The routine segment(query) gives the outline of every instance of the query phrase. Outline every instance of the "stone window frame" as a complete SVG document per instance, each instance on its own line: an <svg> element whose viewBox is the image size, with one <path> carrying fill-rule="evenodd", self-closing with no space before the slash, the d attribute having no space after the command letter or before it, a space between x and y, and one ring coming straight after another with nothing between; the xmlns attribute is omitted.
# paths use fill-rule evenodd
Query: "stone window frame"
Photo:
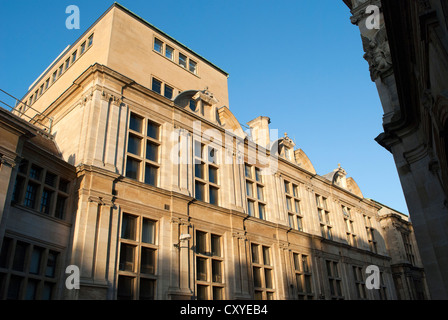
<svg viewBox="0 0 448 320"><path fill-rule="evenodd" d="M223 300L225 297L225 271L224 246L223 236L218 234L204 231L197 229L195 233L195 260L196 264L195 273L195 281L196 297L198 300L202 300L199 296L199 287L205 288L206 292L205 300ZM205 266L205 278L200 277L199 271L198 269L200 260L204 262ZM220 268L218 278L216 281L214 269L215 263L219 264ZM219 239L219 246L218 251L213 249L213 238ZM199 243L200 238L199 234L202 234L205 241L205 243ZM216 296L215 290L219 290L220 297ZM201 250L202 246L205 250Z"/></svg>
<svg viewBox="0 0 448 320"><path fill-rule="evenodd" d="M301 201L299 185L284 178L284 189L287 214L288 214L288 223L289 227L299 231L304 231L303 222L303 216L301 208Z"/></svg>
<svg viewBox="0 0 448 320"><path fill-rule="evenodd" d="M2 246L0 256L0 300L8 299L21 300L51 300L57 298L57 292L59 285L61 269L62 251L45 244L25 239L19 238L6 234L2 242ZM18 282L15 283L17 294L11 297L14 283L13 280ZM18 250L19 246L23 248L22 255ZM33 282L34 286L30 286Z"/></svg>
<svg viewBox="0 0 448 320"><path fill-rule="evenodd" d="M321 236L326 239L329 240L333 240L333 233L331 220L330 211L328 207L328 198L324 196L320 195L316 193L315 195L316 205L318 216L320 226Z"/></svg>
<svg viewBox="0 0 448 320"><path fill-rule="evenodd" d="M349 207L345 205L341 205L341 208L343 216L345 228L346 238L347 243L351 246L353 247L357 247L358 245L358 241L357 236L354 229L354 220L352 214L352 209Z"/></svg>
<svg viewBox="0 0 448 320"><path fill-rule="evenodd" d="M371 217L366 214L363 214L368 243L369 245L370 251L377 254L378 252L378 246L377 242L375 238L375 229L372 225Z"/></svg>
<svg viewBox="0 0 448 320"><path fill-rule="evenodd" d="M132 279L132 288L129 296L125 296L123 295L121 299L139 300L150 299L156 299L157 293L157 283L159 276L159 267L158 260L160 248L159 245L159 221L151 217L145 215L132 213L126 210L121 214L119 242L117 253L116 280L117 278L116 299L120 301L120 278ZM153 273L146 273L141 271L143 250L154 251L154 258ZM146 220L152 223L154 227L153 243L143 241L143 227L145 220ZM135 220L133 235L132 239L124 237L124 216L128 216ZM133 248L132 263L131 271L127 269L127 260L124 261L124 269L122 266L122 251L124 246ZM141 297L141 286L142 280L150 282L153 284L153 296L149 298L147 297Z"/></svg>
<svg viewBox="0 0 448 320"><path fill-rule="evenodd" d="M362 266L354 265L352 265L352 271L355 289L357 296L358 299L363 300L367 300L368 298L365 282L364 275L364 271Z"/></svg>
<svg viewBox="0 0 448 320"><path fill-rule="evenodd" d="M313 289L312 276L312 266L311 262L310 255L296 252L292 252L292 262L294 273L294 284L299 301L300 300L313 300L315 296ZM306 260L306 268L304 263Z"/></svg>
<svg viewBox="0 0 448 320"><path fill-rule="evenodd" d="M194 183L193 187L194 191L194 196L197 200L209 203L213 205L219 206L221 202L220 195L220 167L218 159L219 159L219 150L210 144L205 144L200 141L200 139L193 139L193 163ZM210 181L210 170L216 170L216 182ZM211 203L211 191L212 189L216 191L216 203ZM199 183L203 188L203 192L202 197L198 197L199 188L198 187ZM202 167L203 176L198 176L198 164ZM214 156L210 156L211 149L214 150ZM198 152L198 145L200 149Z"/></svg>
<svg viewBox="0 0 448 320"><path fill-rule="evenodd" d="M245 190L246 198L247 214L254 217L258 218L262 220L266 220L267 218L266 213L267 215L266 189L261 172L261 169L254 165L246 163L244 164L245 176ZM253 204L253 213L251 215L249 202ZM261 199L258 192L260 187L263 193ZM252 189L250 192L247 185L251 183ZM260 208L264 208L264 212L260 212ZM249 174L247 173L249 169Z"/></svg>
<svg viewBox="0 0 448 320"><path fill-rule="evenodd" d="M23 206L46 216L54 218L63 221L68 221L67 208L69 207L70 195L70 191L72 182L68 179L40 165L23 158L19 164L15 183L13 189L13 194L11 200L12 205L16 205ZM43 203L43 199L45 192L52 193L49 205ZM37 187L33 193L33 199L27 199L29 188L31 186ZM39 177L32 175L32 168L39 169ZM54 177L53 183L50 183L49 175ZM33 200L33 204L25 202L29 200ZM44 207L45 211L41 211Z"/></svg>
<svg viewBox="0 0 448 320"><path fill-rule="evenodd" d="M275 280L272 249L270 246L263 245L255 242L250 242L251 263L251 267L252 274L253 284L254 300L275 300ZM255 276L256 272L255 270L259 270L260 281L260 285L258 287L255 280ZM266 274L270 274L271 284L272 288L268 287L266 279ZM266 259L265 251L269 253L269 259Z"/></svg>
<svg viewBox="0 0 448 320"><path fill-rule="evenodd" d="M124 168L124 175L129 178L158 188L160 181L160 177L162 137L163 133L162 124L151 117L146 117L131 110L129 114L128 127L128 131L126 143L126 162ZM128 171L127 167L129 159L131 159L138 162L138 171L136 178L129 177L127 173ZM130 136L140 140L140 151L138 155L129 151L130 141ZM154 185L145 180L146 169L148 171L148 166L155 169L157 172ZM148 158L147 153L148 143L158 147L157 156L157 161ZM141 119L142 126L140 132L131 128L131 118L134 116ZM158 127L158 139L155 138L148 135L148 131L149 123L151 123Z"/></svg>
<svg viewBox="0 0 448 320"><path fill-rule="evenodd" d="M324 261L326 265L327 278L329 286L331 299L334 300L344 300L345 298L343 292L342 279L339 261L328 259Z"/></svg>

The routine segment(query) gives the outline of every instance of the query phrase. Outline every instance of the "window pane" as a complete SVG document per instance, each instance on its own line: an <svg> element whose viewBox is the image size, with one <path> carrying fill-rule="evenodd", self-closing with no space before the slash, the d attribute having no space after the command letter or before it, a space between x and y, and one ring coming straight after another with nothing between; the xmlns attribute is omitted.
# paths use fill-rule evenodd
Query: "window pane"
<svg viewBox="0 0 448 320"><path fill-rule="evenodd" d="M218 169L212 166L209 166L209 180L211 183L218 184Z"/></svg>
<svg viewBox="0 0 448 320"><path fill-rule="evenodd" d="M290 214L288 215L289 223L289 227L291 228L295 228L294 221L294 215Z"/></svg>
<svg viewBox="0 0 448 320"><path fill-rule="evenodd" d="M245 165L245 176L248 178L252 178L251 168L252 167L246 164Z"/></svg>
<svg viewBox="0 0 448 320"><path fill-rule="evenodd" d="M194 73L196 73L197 69L197 65L196 62L195 62L191 60L189 62L189 70Z"/></svg>
<svg viewBox="0 0 448 320"><path fill-rule="evenodd" d="M295 210L296 213L300 213L300 202L296 200L294 200Z"/></svg>
<svg viewBox="0 0 448 320"><path fill-rule="evenodd" d="M205 172L204 167L205 169L205 164L203 163L195 163L195 177L202 179L205 179Z"/></svg>
<svg viewBox="0 0 448 320"><path fill-rule="evenodd" d="M54 288L54 284L46 282L44 284L42 295L42 300L51 300L52 298Z"/></svg>
<svg viewBox="0 0 448 320"><path fill-rule="evenodd" d="M10 300L18 300L22 283L23 278L18 276L12 275L10 278L8 290L7 295L7 299Z"/></svg>
<svg viewBox="0 0 448 320"><path fill-rule="evenodd" d="M270 248L262 246L264 247L262 247L263 253L263 261L264 265L271 265L270 256Z"/></svg>
<svg viewBox="0 0 448 320"><path fill-rule="evenodd" d="M165 54L165 55L168 59L173 60L174 56L173 57L174 49L166 45Z"/></svg>
<svg viewBox="0 0 448 320"><path fill-rule="evenodd" d="M262 283L261 276L262 269L258 267L254 267L253 269L254 277L254 287L262 287Z"/></svg>
<svg viewBox="0 0 448 320"><path fill-rule="evenodd" d="M211 238L211 248L212 256L216 256L221 257L221 237L216 235L212 235Z"/></svg>
<svg viewBox="0 0 448 320"><path fill-rule="evenodd" d="M147 135L147 136L157 140L159 140L160 125L159 125L156 123L149 120L148 122Z"/></svg>
<svg viewBox="0 0 448 320"><path fill-rule="evenodd" d="M209 191L210 200L210 204L217 205L218 205L219 200L218 191L220 189L210 186Z"/></svg>
<svg viewBox="0 0 448 320"><path fill-rule="evenodd" d="M197 230L196 237L196 249L197 253L203 254L207 254L206 237L206 233L205 233L198 231Z"/></svg>
<svg viewBox="0 0 448 320"><path fill-rule="evenodd" d="M160 53L162 53L163 42L157 39L155 39L154 44L154 50Z"/></svg>
<svg viewBox="0 0 448 320"><path fill-rule="evenodd" d="M149 141L147 141L146 155L146 159L156 162L158 162L159 152L159 146Z"/></svg>
<svg viewBox="0 0 448 320"><path fill-rule="evenodd" d="M155 250L147 248L142 248L141 251L141 266L140 272L142 273L151 274L155 274Z"/></svg>
<svg viewBox="0 0 448 320"><path fill-rule="evenodd" d="M308 257L304 255L302 257L302 263L303 271L305 272L309 272L310 270L309 271Z"/></svg>
<svg viewBox="0 0 448 320"><path fill-rule="evenodd" d="M294 263L294 267L296 271L300 271L300 265L299 258L299 254L294 253L293 255Z"/></svg>
<svg viewBox="0 0 448 320"><path fill-rule="evenodd" d="M51 186L51 187L55 187L56 183L57 177L56 175L49 172L47 172L45 176L45 184Z"/></svg>
<svg viewBox="0 0 448 320"><path fill-rule="evenodd" d="M263 201L264 199L264 188L262 186L258 185L257 186L257 194L258 200L259 200Z"/></svg>
<svg viewBox="0 0 448 320"><path fill-rule="evenodd" d="M296 217L297 219L297 228L299 231L303 231L303 227L302 218L298 216Z"/></svg>
<svg viewBox="0 0 448 320"><path fill-rule="evenodd" d="M134 272L134 263L135 247L127 244L121 243L120 257L119 270L124 271L129 271Z"/></svg>
<svg viewBox="0 0 448 320"><path fill-rule="evenodd" d="M42 256L44 249L39 247L34 247L32 252L29 270L30 273L34 274L38 274L40 273L40 269Z"/></svg>
<svg viewBox="0 0 448 320"><path fill-rule="evenodd" d="M132 300L133 298L134 278L130 277L123 276L119 276L118 282L117 293L117 299L120 300Z"/></svg>
<svg viewBox="0 0 448 320"><path fill-rule="evenodd" d="M55 213L55 217L59 219L64 219L65 213L65 208L67 200L67 198L63 196L59 195L58 195L56 204Z"/></svg>
<svg viewBox="0 0 448 320"><path fill-rule="evenodd" d="M221 266L222 262L221 261L213 260L212 263L212 281L216 283L222 283L222 270Z"/></svg>
<svg viewBox="0 0 448 320"><path fill-rule="evenodd" d="M311 276L307 275L303 276L305 277L305 284L306 292L308 293L312 293Z"/></svg>
<svg viewBox="0 0 448 320"><path fill-rule="evenodd" d="M65 193L69 192L68 191L69 186L70 182L66 180L61 178L59 182L59 190Z"/></svg>
<svg viewBox="0 0 448 320"><path fill-rule="evenodd" d="M15 252L14 256L12 269L18 271L24 271L24 267L27 249L29 244L19 241L16 244Z"/></svg>
<svg viewBox="0 0 448 320"><path fill-rule="evenodd" d="M272 270L268 269L265 269L265 278L266 288L272 289L273 287L272 274Z"/></svg>
<svg viewBox="0 0 448 320"><path fill-rule="evenodd" d="M157 93L160 94L161 94L161 88L162 84L161 81L158 80L153 78L152 83L152 90Z"/></svg>
<svg viewBox="0 0 448 320"><path fill-rule="evenodd" d="M45 272L45 276L53 278L55 277L58 253L53 251L49 251L47 259L47 263Z"/></svg>
<svg viewBox="0 0 448 320"><path fill-rule="evenodd" d="M180 53L179 54L179 65L180 65L185 68L187 67L187 57L184 55Z"/></svg>
<svg viewBox="0 0 448 320"><path fill-rule="evenodd" d="M145 218L143 219L142 234L142 242L150 244L155 244L155 234L156 230L155 226L155 222Z"/></svg>
<svg viewBox="0 0 448 320"><path fill-rule="evenodd" d="M287 197L286 197L286 201L287 209L288 211L292 211L291 204L291 198Z"/></svg>
<svg viewBox="0 0 448 320"><path fill-rule="evenodd" d="M264 220L266 217L265 209L265 205L261 204L258 204L259 215L259 219L260 219Z"/></svg>
<svg viewBox="0 0 448 320"><path fill-rule="evenodd" d="M38 283L38 281L33 279L28 279L28 281L25 296L25 300L36 300L36 294Z"/></svg>
<svg viewBox="0 0 448 320"><path fill-rule="evenodd" d="M189 107L191 111L195 112L197 107L196 101L194 100L190 100L189 103Z"/></svg>
<svg viewBox="0 0 448 320"><path fill-rule="evenodd" d="M296 274L296 283L298 292L304 292L302 280L302 276L300 274Z"/></svg>
<svg viewBox="0 0 448 320"><path fill-rule="evenodd" d="M143 140L139 137L131 134L129 135L128 144L128 152L137 155L141 156L141 140Z"/></svg>
<svg viewBox="0 0 448 320"><path fill-rule="evenodd" d="M213 300L223 300L223 288L219 287L213 287Z"/></svg>
<svg viewBox="0 0 448 320"><path fill-rule="evenodd" d="M197 257L197 280L203 281L207 281L207 259Z"/></svg>
<svg viewBox="0 0 448 320"><path fill-rule="evenodd" d="M207 300L208 298L208 287L206 286L201 285L197 285L197 299L200 300Z"/></svg>
<svg viewBox="0 0 448 320"><path fill-rule="evenodd" d="M21 177L22 176L17 175L16 181L14 186L12 198L12 202L18 203L20 201L20 197L22 193L24 186L25 182L25 178Z"/></svg>
<svg viewBox="0 0 448 320"><path fill-rule="evenodd" d="M142 132L143 119L135 114L133 113L131 113L130 120L129 128L137 132Z"/></svg>
<svg viewBox="0 0 448 320"><path fill-rule="evenodd" d="M247 196L252 197L253 197L253 183L252 183L248 181L246 181L246 192Z"/></svg>
<svg viewBox="0 0 448 320"><path fill-rule="evenodd" d="M286 194L290 194L290 186L289 182L285 181L284 183L285 191Z"/></svg>
<svg viewBox="0 0 448 320"><path fill-rule="evenodd" d="M153 186L157 186L157 180L158 172L158 168L154 166L147 164L145 166L145 183Z"/></svg>
<svg viewBox="0 0 448 320"><path fill-rule="evenodd" d="M8 266L8 262L10 258L11 253L12 239L4 237L2 247L0 253L0 267L3 268L7 268Z"/></svg>
<svg viewBox="0 0 448 320"><path fill-rule="evenodd" d="M24 204L27 207L34 209L36 205L36 199L38 187L38 185L31 182L29 182L26 190Z"/></svg>
<svg viewBox="0 0 448 320"><path fill-rule="evenodd" d="M262 179L261 170L259 168L255 168L255 171L256 181L262 183Z"/></svg>
<svg viewBox="0 0 448 320"><path fill-rule="evenodd" d="M263 300L263 292L261 291L255 291L254 295L254 299L257 300Z"/></svg>
<svg viewBox="0 0 448 320"><path fill-rule="evenodd" d="M166 85L165 84L164 96L169 99L172 99L173 97L173 88Z"/></svg>
<svg viewBox="0 0 448 320"><path fill-rule="evenodd" d="M195 141L195 157L203 159L202 158L203 150L203 146L200 141Z"/></svg>
<svg viewBox="0 0 448 320"><path fill-rule="evenodd" d="M257 263L261 262L259 260L259 254L258 247L259 249L258 245L253 244L251 245L252 257L252 261L253 263Z"/></svg>
<svg viewBox="0 0 448 320"><path fill-rule="evenodd" d="M127 159L126 166L126 177L137 180L140 175L140 161L136 160L132 158L128 157Z"/></svg>
<svg viewBox="0 0 448 320"><path fill-rule="evenodd" d="M154 300L155 298L155 285L156 281L154 280L141 278L140 282L140 286L139 299L142 300Z"/></svg>
<svg viewBox="0 0 448 320"><path fill-rule="evenodd" d="M41 178L42 169L40 167L33 165L32 165L30 170L29 177L36 180L40 180Z"/></svg>
<svg viewBox="0 0 448 320"><path fill-rule="evenodd" d="M137 217L128 214L124 214L123 216L122 227L121 238L126 239L132 240L136 240L136 237Z"/></svg>
<svg viewBox="0 0 448 320"><path fill-rule="evenodd" d="M204 184L201 183L197 181L195 181L195 198L200 201L205 201L205 191Z"/></svg>
<svg viewBox="0 0 448 320"><path fill-rule="evenodd" d="M53 193L52 191L45 189L44 190L42 193L41 201L40 210L42 213L49 214L50 212L50 206Z"/></svg>
<svg viewBox="0 0 448 320"><path fill-rule="evenodd" d="M255 214L255 209L254 202L249 200L248 201L248 213L250 216L254 216Z"/></svg>

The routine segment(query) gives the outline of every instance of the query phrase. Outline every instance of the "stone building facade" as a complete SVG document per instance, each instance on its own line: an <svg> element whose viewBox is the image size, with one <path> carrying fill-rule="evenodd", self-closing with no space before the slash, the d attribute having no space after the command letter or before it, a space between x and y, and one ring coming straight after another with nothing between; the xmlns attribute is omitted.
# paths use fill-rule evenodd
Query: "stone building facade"
<svg viewBox="0 0 448 320"><path fill-rule="evenodd" d="M444 0L343 0L352 11L351 22L359 27L365 53L364 58L368 61L371 78L376 84L384 112L383 121L384 131L375 140L393 154L417 238L420 251L424 264L431 295L433 299L448 299L448 212L447 203L448 189L447 140L446 136L448 96L448 2ZM373 22L375 16L377 27Z"/></svg>
<svg viewBox="0 0 448 320"><path fill-rule="evenodd" d="M118 4L114 4L36 80L12 112L1 111L1 155L0 292L0 299L263 299L287 300L308 299L377 299L422 298L410 295L408 286L402 286L398 295L394 281L402 260L402 249L390 245L387 230L395 221L381 216L382 205L364 197L356 183L341 166L325 176L318 175L308 157L286 134L281 136L269 126L269 117L261 116L249 122L250 132L245 132L228 107L227 73L193 51ZM80 289L69 290L65 284L67 266L76 266L80 272ZM368 266L377 267L378 289L369 289ZM415 262L425 289L425 279L415 245ZM412 237L412 226L400 215L400 222Z"/></svg>

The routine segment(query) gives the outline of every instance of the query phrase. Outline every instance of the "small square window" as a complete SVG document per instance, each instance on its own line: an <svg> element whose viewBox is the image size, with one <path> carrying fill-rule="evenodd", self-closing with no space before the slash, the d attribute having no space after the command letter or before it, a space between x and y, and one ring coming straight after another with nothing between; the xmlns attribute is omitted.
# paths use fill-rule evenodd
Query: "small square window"
<svg viewBox="0 0 448 320"><path fill-rule="evenodd" d="M185 68L187 68L187 57L184 55L180 53L179 54L179 65Z"/></svg>
<svg viewBox="0 0 448 320"><path fill-rule="evenodd" d="M93 34L89 37L88 42L88 47L92 46L93 42Z"/></svg>
<svg viewBox="0 0 448 320"><path fill-rule="evenodd" d="M189 71L195 74L196 74L197 70L197 63L193 61L190 58L189 63Z"/></svg>
<svg viewBox="0 0 448 320"><path fill-rule="evenodd" d="M161 81L157 80L158 79L153 78L152 83L152 90L157 93L160 94L161 94L161 89L162 85Z"/></svg>
<svg viewBox="0 0 448 320"><path fill-rule="evenodd" d="M80 53L81 55L85 52L86 48L86 42L85 42L81 44L80 49Z"/></svg>
<svg viewBox="0 0 448 320"><path fill-rule="evenodd" d="M165 53L165 57L166 57L171 60L173 60L174 56L174 49L168 46L166 46Z"/></svg>
<svg viewBox="0 0 448 320"><path fill-rule="evenodd" d="M169 99L172 99L173 97L173 88L167 85L165 85L164 90L164 96Z"/></svg>
<svg viewBox="0 0 448 320"><path fill-rule="evenodd" d="M163 42L156 38L155 37L154 44L154 50L160 53L162 53L163 46Z"/></svg>

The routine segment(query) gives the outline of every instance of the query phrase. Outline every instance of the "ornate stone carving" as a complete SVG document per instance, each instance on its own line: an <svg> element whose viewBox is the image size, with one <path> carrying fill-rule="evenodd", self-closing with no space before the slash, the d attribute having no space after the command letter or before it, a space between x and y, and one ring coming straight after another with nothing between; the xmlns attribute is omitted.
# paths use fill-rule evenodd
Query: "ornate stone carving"
<svg viewBox="0 0 448 320"><path fill-rule="evenodd" d="M392 62L390 50L388 42L386 30L383 25L373 36L371 39L365 36L361 35L363 46L365 53L364 57L369 64L369 68L371 75L372 82L373 81L382 76L386 72L390 70L392 66Z"/></svg>

